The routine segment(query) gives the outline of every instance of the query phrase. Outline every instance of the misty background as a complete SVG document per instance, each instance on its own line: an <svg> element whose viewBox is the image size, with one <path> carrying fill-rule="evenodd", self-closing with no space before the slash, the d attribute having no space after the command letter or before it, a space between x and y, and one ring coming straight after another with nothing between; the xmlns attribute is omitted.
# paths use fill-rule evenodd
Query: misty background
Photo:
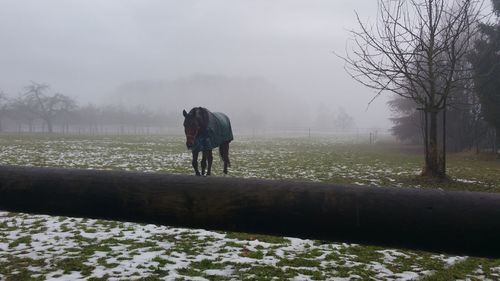
<svg viewBox="0 0 500 281"><path fill-rule="evenodd" d="M386 104L390 97L381 96L368 106L375 93L352 80L343 69L344 62L332 53L344 54L349 34L348 30L356 27L355 9L363 19L375 18L376 1L172 1L8 1L0 1L0 89L10 98L25 92L31 81L50 85L47 94L60 93L74 99L79 106L89 107L142 109L165 116L170 126L182 127L182 110L202 105L213 111L227 112L236 128L291 129L316 128L341 130L390 127L390 113ZM345 125L332 124L343 118Z"/></svg>

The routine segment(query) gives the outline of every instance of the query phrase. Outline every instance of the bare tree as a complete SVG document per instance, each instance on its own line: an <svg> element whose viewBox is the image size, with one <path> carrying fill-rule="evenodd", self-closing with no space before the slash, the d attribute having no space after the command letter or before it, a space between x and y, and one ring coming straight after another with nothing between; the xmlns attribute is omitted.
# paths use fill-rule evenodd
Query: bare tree
<svg viewBox="0 0 500 281"><path fill-rule="evenodd" d="M425 164L422 174L433 177L446 177L444 151L441 153L438 144L438 114L446 108L449 96L465 84L463 80L470 80L470 69L462 63L473 45L473 39L478 31L477 24L481 18L482 0L379 0L378 18L374 25L364 24L356 13L360 31L351 31L353 38L352 48L343 59L346 63L346 71L357 81L368 87L378 91L374 99L383 92L391 92L416 102L425 113L425 132L424 136L425 152Z"/></svg>
<svg viewBox="0 0 500 281"><path fill-rule="evenodd" d="M71 98L58 92L51 96L44 94L49 89L49 85L32 82L32 84L26 87L25 86L26 92L24 96L25 104L27 104L30 110L34 113L41 119L45 121L47 125L48 132L53 134L53 122L55 117L59 114L66 113L75 109L76 107L76 102Z"/></svg>
<svg viewBox="0 0 500 281"><path fill-rule="evenodd" d="M8 114L9 117L17 122L18 132L21 132L22 125L25 121L28 125L28 130L30 133L33 132L33 126L34 122L37 117L33 112L29 104L27 104L25 99L21 96L16 98L12 99L9 105Z"/></svg>

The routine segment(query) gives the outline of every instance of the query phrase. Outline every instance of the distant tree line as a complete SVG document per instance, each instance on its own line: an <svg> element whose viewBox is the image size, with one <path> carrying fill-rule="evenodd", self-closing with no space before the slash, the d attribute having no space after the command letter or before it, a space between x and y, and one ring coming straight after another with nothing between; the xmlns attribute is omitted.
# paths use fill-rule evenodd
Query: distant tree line
<svg viewBox="0 0 500 281"><path fill-rule="evenodd" d="M346 112L343 107L339 107L338 110L334 111L330 109L324 105L321 105L317 113L316 119L314 121L314 127L318 129L330 130L343 132L350 131L356 129L356 125L353 117Z"/></svg>
<svg viewBox="0 0 500 281"><path fill-rule="evenodd" d="M140 105L133 108L128 108L113 105L99 106L91 104L79 106L75 99L60 93L49 93L49 85L32 82L24 88L24 92L13 98L7 97L6 93L0 91L0 132L30 132L104 134L142 134L160 132L165 132L166 129L174 127L177 119L173 117L172 113L154 112Z"/></svg>
<svg viewBox="0 0 500 281"><path fill-rule="evenodd" d="M182 132L182 108L175 112L171 103L166 111L154 111L143 105L128 106L112 105L97 105L91 104L81 105L74 99L64 94L58 93L52 93L49 85L41 83L32 82L24 87L22 92L13 98L0 90L0 132L15 132L34 133L38 132L72 134L146 134L167 133L173 131ZM243 131L250 129L255 133L255 129L272 131L277 130L302 130L306 129L325 132L342 132L353 131L357 128L354 119L341 107L335 111L323 105L315 115L304 118L303 123L299 124L292 122L289 115L277 116L265 116L262 111L235 111L230 113L231 120L234 126ZM160 103L169 103L164 100Z"/></svg>

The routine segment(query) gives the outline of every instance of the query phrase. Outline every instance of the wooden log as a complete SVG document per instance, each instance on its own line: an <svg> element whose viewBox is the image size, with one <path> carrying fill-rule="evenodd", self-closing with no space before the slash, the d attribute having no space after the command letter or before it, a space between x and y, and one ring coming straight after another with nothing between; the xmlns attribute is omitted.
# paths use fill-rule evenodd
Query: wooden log
<svg viewBox="0 0 500 281"><path fill-rule="evenodd" d="M485 193L393 188L381 188L306 182L211 177L129 172L25 167L0 166L0 209L10 211L108 219L194 228L266 234L424 250L443 253L490 257L500 257L500 195Z"/></svg>

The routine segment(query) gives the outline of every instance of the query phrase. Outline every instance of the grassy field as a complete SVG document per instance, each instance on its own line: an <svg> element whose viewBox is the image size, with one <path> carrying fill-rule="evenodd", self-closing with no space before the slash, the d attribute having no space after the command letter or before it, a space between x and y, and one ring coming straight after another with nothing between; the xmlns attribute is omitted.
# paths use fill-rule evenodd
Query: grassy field
<svg viewBox="0 0 500 281"><path fill-rule="evenodd" d="M318 241L237 233L228 233L86 219L0 212L0 280L231 280L496 280L500 279L500 260L445 256L430 253L333 243L325 244ZM500 192L500 161L471 153L452 154L448 159L448 172L453 181L440 183L419 181L417 176L424 160L417 149L388 142L373 145L358 143L347 135L318 138L253 138L237 137L230 149L232 165L229 176L317 181L395 187L434 188L496 192ZM125 136L117 137L23 136L5 135L0 137L0 164L82 168L87 169L112 169L150 172L191 174L190 155L186 150L182 136ZM222 163L217 157L214 161L213 174L222 175Z"/></svg>

